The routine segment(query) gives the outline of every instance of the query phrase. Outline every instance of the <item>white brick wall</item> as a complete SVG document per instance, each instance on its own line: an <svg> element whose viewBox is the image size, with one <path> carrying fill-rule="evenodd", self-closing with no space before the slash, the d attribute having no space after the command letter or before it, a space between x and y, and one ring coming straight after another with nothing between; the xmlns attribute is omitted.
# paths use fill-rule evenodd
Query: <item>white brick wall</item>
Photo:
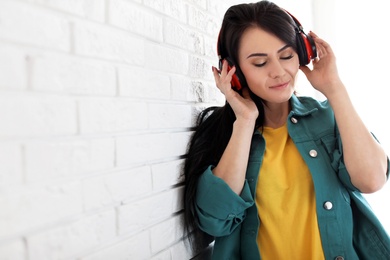
<svg viewBox="0 0 390 260"><path fill-rule="evenodd" d="M184 259L192 258L183 241L181 230L181 199L183 188L180 171L190 134L194 112L201 107L222 102L223 98L214 86L210 65L216 65L216 39L222 16L228 6L239 1L207 0L0 0L0 260L55 260Z"/></svg>

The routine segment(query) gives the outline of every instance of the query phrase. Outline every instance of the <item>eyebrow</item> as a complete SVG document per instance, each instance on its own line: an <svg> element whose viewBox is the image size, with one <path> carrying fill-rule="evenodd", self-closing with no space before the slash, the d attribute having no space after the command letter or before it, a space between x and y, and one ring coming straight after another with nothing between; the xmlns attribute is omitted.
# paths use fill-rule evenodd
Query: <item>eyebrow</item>
<svg viewBox="0 0 390 260"><path fill-rule="evenodd" d="M250 54L247 58L247 59L252 57L261 56L259 57L269 56L265 53L254 53ZM277 53L279 53L288 48L292 46L287 44L277 51Z"/></svg>

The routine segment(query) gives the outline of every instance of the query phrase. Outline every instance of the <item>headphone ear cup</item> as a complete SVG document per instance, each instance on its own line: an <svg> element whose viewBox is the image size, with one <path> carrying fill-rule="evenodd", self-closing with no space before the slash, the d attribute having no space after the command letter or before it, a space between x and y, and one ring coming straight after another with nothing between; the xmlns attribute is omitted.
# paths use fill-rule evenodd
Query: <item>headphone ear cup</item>
<svg viewBox="0 0 390 260"><path fill-rule="evenodd" d="M300 66L303 66L309 64L312 59L313 59L317 56L316 47L313 39L308 35L302 32L301 32L297 34L297 44Z"/></svg>
<svg viewBox="0 0 390 260"><path fill-rule="evenodd" d="M239 90L242 88L240 81L237 75L235 73L232 77L232 79L231 84L234 89Z"/></svg>
<svg viewBox="0 0 390 260"><path fill-rule="evenodd" d="M308 61L315 59L317 56L317 52L315 43L312 37L308 35L305 34L305 43L308 57Z"/></svg>
<svg viewBox="0 0 390 260"><path fill-rule="evenodd" d="M297 35L296 33L297 43L297 49L299 60L300 67L301 66L307 65L310 61L310 59L308 62L308 58L306 46L304 39L306 37L302 34L304 33L298 33Z"/></svg>

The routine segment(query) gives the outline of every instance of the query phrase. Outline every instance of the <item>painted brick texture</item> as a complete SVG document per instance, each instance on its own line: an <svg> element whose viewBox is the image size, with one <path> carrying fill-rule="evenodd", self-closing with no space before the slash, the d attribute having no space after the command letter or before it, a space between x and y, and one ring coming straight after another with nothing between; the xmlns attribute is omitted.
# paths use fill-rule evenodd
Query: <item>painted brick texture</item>
<svg viewBox="0 0 390 260"><path fill-rule="evenodd" d="M25 0L0 0L0 260L49 260L190 259L195 255L186 248L181 231L181 224L183 183L180 173L195 114L202 107L221 103L224 99L214 85L210 65L217 65L216 39L222 16L228 6L239 1L213 0Z"/></svg>

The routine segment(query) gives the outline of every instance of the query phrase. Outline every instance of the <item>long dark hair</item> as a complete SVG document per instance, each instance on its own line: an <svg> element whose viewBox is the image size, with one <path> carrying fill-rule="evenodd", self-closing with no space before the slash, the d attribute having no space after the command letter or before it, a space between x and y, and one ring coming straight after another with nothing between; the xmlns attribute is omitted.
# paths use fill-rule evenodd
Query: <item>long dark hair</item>
<svg viewBox="0 0 390 260"><path fill-rule="evenodd" d="M209 236L199 229L195 209L195 203L198 180L207 167L211 165L217 165L226 147L231 136L234 122L236 118L231 106L226 102L224 106L220 107L210 107L205 109L199 115L194 128L194 133L188 145L187 154L183 167L183 171L185 182L185 188L183 201L184 205L184 219L185 231L188 236L190 244L193 250L198 251L211 241ZM229 57L236 66L237 72L242 74L238 62L238 51L240 44L240 40L243 34L248 28L257 27L275 35L283 41L292 46L296 51L297 47L293 22L288 14L282 9L273 3L268 1L260 1L256 3L241 4L230 7L225 14L222 24L219 36L219 52L222 59ZM261 98L250 92L251 97L256 104L259 111L259 116L256 121L255 129L262 127L264 122L264 110ZM248 87L244 77L240 76L240 82L243 87Z"/></svg>

